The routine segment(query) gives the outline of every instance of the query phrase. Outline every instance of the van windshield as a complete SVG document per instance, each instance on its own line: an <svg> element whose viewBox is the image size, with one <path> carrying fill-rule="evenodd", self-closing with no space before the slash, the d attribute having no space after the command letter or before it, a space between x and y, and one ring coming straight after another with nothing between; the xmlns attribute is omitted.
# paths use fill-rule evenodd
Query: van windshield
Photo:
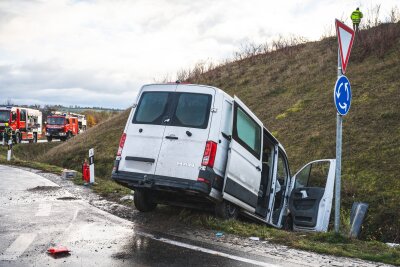
<svg viewBox="0 0 400 267"><path fill-rule="evenodd" d="M0 122L8 122L10 117L10 111L6 111L2 110L4 111L0 111Z"/></svg>
<svg viewBox="0 0 400 267"><path fill-rule="evenodd" d="M47 123L50 125L64 125L65 119L66 118L60 117L48 117L47 119Z"/></svg>
<svg viewBox="0 0 400 267"><path fill-rule="evenodd" d="M171 126L175 126L195 128L207 128L211 104L212 96L207 94L189 93L161 92L145 92L142 95L140 100L132 122L138 124L154 124L156 125L167 124Z"/></svg>

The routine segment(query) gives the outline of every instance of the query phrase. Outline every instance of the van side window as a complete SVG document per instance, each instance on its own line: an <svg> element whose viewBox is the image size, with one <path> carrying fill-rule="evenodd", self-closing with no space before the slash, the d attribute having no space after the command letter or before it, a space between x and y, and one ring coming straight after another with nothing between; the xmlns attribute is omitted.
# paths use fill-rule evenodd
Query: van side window
<svg viewBox="0 0 400 267"><path fill-rule="evenodd" d="M167 108L168 97L169 97L170 92L144 92L141 97L137 110L133 119L133 123L156 124L162 124L162 118Z"/></svg>
<svg viewBox="0 0 400 267"><path fill-rule="evenodd" d="M181 126L188 127L199 128L206 129L208 124L208 119L210 112L211 99L211 95L190 93L180 93L177 97L177 104L174 119L173 117L172 124L174 126Z"/></svg>
<svg viewBox="0 0 400 267"><path fill-rule="evenodd" d="M234 118L233 138L251 153L257 158L260 158L261 146L261 127L243 110L239 106L235 105Z"/></svg>
<svg viewBox="0 0 400 267"><path fill-rule="evenodd" d="M296 177L295 186L295 188L308 187L320 187L325 188L329 170L330 164L329 162L324 161L322 162L315 162L306 166Z"/></svg>

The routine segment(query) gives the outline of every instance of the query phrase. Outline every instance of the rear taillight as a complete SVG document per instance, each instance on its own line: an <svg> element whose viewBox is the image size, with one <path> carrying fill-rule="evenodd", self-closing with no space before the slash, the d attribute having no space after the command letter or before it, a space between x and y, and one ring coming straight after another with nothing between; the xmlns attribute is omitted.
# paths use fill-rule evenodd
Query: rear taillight
<svg viewBox="0 0 400 267"><path fill-rule="evenodd" d="M211 168L213 168L214 165L217 148L217 143L216 143L212 141L208 141L207 140L206 145L204 152L202 163L203 166L207 166Z"/></svg>
<svg viewBox="0 0 400 267"><path fill-rule="evenodd" d="M125 143L126 137L126 133L123 133L121 137L118 150L117 155L117 156L121 156L123 148Z"/></svg>

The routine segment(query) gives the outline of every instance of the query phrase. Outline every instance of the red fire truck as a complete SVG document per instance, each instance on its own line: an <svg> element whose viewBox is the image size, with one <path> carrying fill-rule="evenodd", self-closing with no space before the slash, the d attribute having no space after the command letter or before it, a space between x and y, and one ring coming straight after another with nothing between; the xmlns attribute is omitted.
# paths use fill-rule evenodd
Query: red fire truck
<svg viewBox="0 0 400 267"><path fill-rule="evenodd" d="M28 108L18 107L0 107L0 139L2 141L5 124L8 123L12 130L13 140L15 143L19 143L23 140L27 140L30 142L36 143L38 139L42 137L42 113L38 110Z"/></svg>
<svg viewBox="0 0 400 267"><path fill-rule="evenodd" d="M49 143L54 139L60 139L61 141L65 141L70 138L78 134L79 132L78 118L76 117L70 116L66 114L55 114L47 117L46 128L46 136Z"/></svg>

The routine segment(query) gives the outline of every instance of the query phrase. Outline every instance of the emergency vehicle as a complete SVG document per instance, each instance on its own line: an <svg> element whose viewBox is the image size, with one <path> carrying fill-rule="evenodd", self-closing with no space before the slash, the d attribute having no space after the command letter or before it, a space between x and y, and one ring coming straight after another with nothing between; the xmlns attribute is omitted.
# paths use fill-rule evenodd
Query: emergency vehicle
<svg viewBox="0 0 400 267"><path fill-rule="evenodd" d="M47 117L46 126L46 137L49 143L54 139L60 139L61 141L65 141L70 138L77 135L79 133L78 118L67 114L62 114L57 112Z"/></svg>
<svg viewBox="0 0 400 267"><path fill-rule="evenodd" d="M39 110L21 107L0 107L0 139L3 139L3 134L5 127L6 122L12 130L13 140L16 143L21 143L22 140L26 140L30 142L36 143L38 139L40 139L42 135L42 114Z"/></svg>

